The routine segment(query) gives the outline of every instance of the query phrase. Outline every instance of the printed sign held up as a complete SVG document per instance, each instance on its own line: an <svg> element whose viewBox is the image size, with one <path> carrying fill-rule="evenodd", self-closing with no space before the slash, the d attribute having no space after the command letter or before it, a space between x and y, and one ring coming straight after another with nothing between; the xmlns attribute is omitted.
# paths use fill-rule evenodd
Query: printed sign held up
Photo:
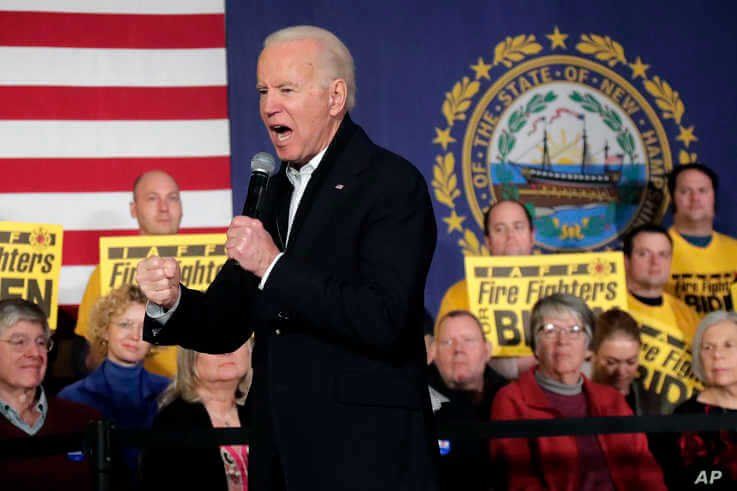
<svg viewBox="0 0 737 491"><path fill-rule="evenodd" d="M162 236L136 236L106 237L100 238L100 249L101 295L105 295L118 286L135 282L135 272L139 261L151 256L174 257L181 267L182 283L187 287L205 291L227 259L224 247L226 238L224 234L179 234Z"/></svg>
<svg viewBox="0 0 737 491"><path fill-rule="evenodd" d="M486 335L493 345L493 356L523 356L531 354L528 344L526 329L532 307L539 299L554 293L567 293L580 297L593 309L597 311L617 307L627 309L627 297L622 252L617 252L491 257L466 257L465 264L469 298L471 310L481 321Z"/></svg>
<svg viewBox="0 0 737 491"><path fill-rule="evenodd" d="M47 315L51 329L56 327L59 285L62 257L63 231L61 225L13 222L0 222L0 298L22 298L38 304Z"/></svg>

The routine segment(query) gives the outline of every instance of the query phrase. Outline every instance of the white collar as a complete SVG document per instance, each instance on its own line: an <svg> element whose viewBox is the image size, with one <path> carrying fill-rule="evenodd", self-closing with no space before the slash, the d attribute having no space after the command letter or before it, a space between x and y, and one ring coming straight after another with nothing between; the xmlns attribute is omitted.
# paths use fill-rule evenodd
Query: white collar
<svg viewBox="0 0 737 491"><path fill-rule="evenodd" d="M305 164L298 169L295 168L290 165L287 166L286 173L287 177L292 184L295 185L295 181L300 180L304 176L309 176L316 170L328 148L326 147Z"/></svg>

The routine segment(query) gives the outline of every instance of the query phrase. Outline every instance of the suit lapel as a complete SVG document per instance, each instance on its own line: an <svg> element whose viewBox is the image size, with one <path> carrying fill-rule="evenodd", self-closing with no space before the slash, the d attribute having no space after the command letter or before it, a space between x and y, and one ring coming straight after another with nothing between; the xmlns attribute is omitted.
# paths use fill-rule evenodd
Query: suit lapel
<svg viewBox="0 0 737 491"><path fill-rule="evenodd" d="M271 235L276 245L283 251L286 246L289 205L293 188L291 184L286 177L285 172L285 166L283 165L279 172L270 179L269 184L268 200L264 205L264 209L268 214L268 218L265 217L263 221L265 227Z"/></svg>
<svg viewBox="0 0 737 491"><path fill-rule="evenodd" d="M289 237L288 248L293 250L295 241L299 240L302 243L311 243L314 234L318 234L324 225L330 223L335 212L341 209L340 203L347 192L343 190L350 187L349 183L357 169L354 163L359 161L364 157L356 152L351 153L351 160L346 158L346 148L355 134L362 131L346 116L335 137L331 143L322 160L311 177L303 195L293 221ZM306 222L310 226L305 227Z"/></svg>
<svg viewBox="0 0 737 491"><path fill-rule="evenodd" d="M288 221L289 209L293 188L291 184L286 178L286 176L281 176L283 177L281 185L282 188L280 194L281 198L277 201L276 220L276 226L278 239L280 243L280 247L282 251L286 249L288 232Z"/></svg>

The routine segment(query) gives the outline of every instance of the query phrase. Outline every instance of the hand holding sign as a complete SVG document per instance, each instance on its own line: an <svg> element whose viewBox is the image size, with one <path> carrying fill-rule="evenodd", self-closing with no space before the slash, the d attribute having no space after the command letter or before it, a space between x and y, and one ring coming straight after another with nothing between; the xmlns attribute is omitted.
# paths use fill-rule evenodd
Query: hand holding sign
<svg viewBox="0 0 737 491"><path fill-rule="evenodd" d="M148 300L161 306L167 309L171 308L176 303L179 293L179 286L181 275L180 267L176 260L170 257L166 258L152 256L140 262L137 267L136 272L136 280Z"/></svg>
<svg viewBox="0 0 737 491"><path fill-rule="evenodd" d="M243 269L249 271L257 276L262 277L279 252L270 235L263 227L262 223L256 219L244 216L235 216L232 221L227 232L225 248L228 257L237 261Z"/></svg>

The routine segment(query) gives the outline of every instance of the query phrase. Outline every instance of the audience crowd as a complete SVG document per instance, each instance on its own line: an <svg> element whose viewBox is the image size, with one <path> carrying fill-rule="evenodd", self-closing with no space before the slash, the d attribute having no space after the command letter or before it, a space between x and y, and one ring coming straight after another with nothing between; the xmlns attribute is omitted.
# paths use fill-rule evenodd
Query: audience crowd
<svg viewBox="0 0 737 491"><path fill-rule="evenodd" d="M736 276L737 241L713 230L718 176L705 165L678 166L667 183L673 203L673 225L669 230L650 223L631 228L622 239L629 308L594 313L581 298L559 292L538 300L524 326L532 356L496 358L479 319L471 312L465 280L452 285L444 297L435 323L428 313L425 325L429 397L437 425L509 420L574 418L606 416L737 413L737 319L730 295L712 294L727 291ZM0 440L10 440L84 432L89 421L105 418L120 428L174 430L248 427L250 419L251 351L256 340L252 338L233 353L211 355L178 348L175 367L170 352L154 352L141 336L146 300L137 287L125 285L99 298L99 274L96 269L85 297L75 335L74 322L61 317L56 333L50 332L46 314L36 304L20 299L0 300ZM733 489L737 479L737 432L725 430L714 432L608 434L518 438L438 439L438 471L441 490L592 490ZM201 489L248 490L248 445L229 445L214 449L162 448L116 450L115 489ZM81 449L52 456L0 458L0 479L3 489L93 489L89 458ZM150 170L135 181L130 211L144 234L177 233L182 214L178 185L169 174ZM486 247L492 256L533 254L534 220L529 208L516 200L496 201L484 215ZM666 341L685 368L665 381L643 363L653 343ZM714 282L695 286L690 279L699 276ZM150 371L148 362L158 355L158 365Z"/></svg>

